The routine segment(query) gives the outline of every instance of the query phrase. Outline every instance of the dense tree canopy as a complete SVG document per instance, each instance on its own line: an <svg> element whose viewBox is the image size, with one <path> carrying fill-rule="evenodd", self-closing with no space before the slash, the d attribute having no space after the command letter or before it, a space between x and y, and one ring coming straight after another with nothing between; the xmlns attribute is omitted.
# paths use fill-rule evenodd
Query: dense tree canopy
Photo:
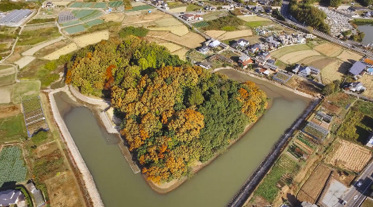
<svg viewBox="0 0 373 207"><path fill-rule="evenodd" d="M245 126L255 121L264 112L266 105L266 95L252 81L242 84L229 80L226 76L212 73L199 67L192 67L185 64L177 56L173 56L164 48L131 36L120 42L106 41L80 51L76 55L74 59L67 64L68 68L66 82L72 84L85 94L99 95L101 90L108 97L110 97L112 105L123 120L120 132L127 142L129 148L136 156L144 174L151 180L157 183L179 178L187 173L190 166L197 161L205 162L224 150L243 132Z"/></svg>

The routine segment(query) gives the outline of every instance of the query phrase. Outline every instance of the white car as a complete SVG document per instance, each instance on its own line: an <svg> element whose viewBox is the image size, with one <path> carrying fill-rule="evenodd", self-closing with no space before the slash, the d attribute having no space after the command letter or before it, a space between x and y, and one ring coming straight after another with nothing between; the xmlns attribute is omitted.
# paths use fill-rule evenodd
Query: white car
<svg viewBox="0 0 373 207"><path fill-rule="evenodd" d="M362 186L362 182L360 180L357 184L357 187L361 187Z"/></svg>
<svg viewBox="0 0 373 207"><path fill-rule="evenodd" d="M355 201L358 197L358 195L355 195L354 198Z"/></svg>

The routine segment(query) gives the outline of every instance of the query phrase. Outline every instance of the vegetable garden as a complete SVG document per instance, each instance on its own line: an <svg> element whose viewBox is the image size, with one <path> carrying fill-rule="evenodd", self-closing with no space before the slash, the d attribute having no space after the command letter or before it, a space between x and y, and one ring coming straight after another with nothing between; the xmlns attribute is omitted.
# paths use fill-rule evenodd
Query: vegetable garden
<svg viewBox="0 0 373 207"><path fill-rule="evenodd" d="M30 137L36 132L41 129L47 130L49 129L45 119L42 107L38 96L22 101L23 110L28 136Z"/></svg>
<svg viewBox="0 0 373 207"><path fill-rule="evenodd" d="M209 25L206 21L203 21L195 23L194 22L193 26L198 28L201 27L207 27Z"/></svg>
<svg viewBox="0 0 373 207"><path fill-rule="evenodd" d="M0 155L0 188L4 183L9 182L20 182L25 180L26 178L27 172L27 168L25 167L24 160L20 157L22 156L22 152L20 148L15 146L11 146L9 147L5 147L1 150Z"/></svg>

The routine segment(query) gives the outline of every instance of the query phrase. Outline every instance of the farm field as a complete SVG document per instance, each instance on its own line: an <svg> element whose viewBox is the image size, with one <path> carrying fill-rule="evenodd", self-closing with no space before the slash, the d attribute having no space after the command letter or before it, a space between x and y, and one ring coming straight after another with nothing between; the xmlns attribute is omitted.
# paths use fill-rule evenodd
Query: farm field
<svg viewBox="0 0 373 207"><path fill-rule="evenodd" d="M90 21L86 23L85 22L85 27L91 27L95 25L102 24L104 21L100 19L97 19Z"/></svg>
<svg viewBox="0 0 373 207"><path fill-rule="evenodd" d="M361 78L358 80L363 83L364 87L368 88L363 93L364 96L373 97L373 76L367 74L365 75Z"/></svg>
<svg viewBox="0 0 373 207"><path fill-rule="evenodd" d="M317 46L313 48L315 50L329 57L335 57L341 54L343 50L341 47L328 42Z"/></svg>
<svg viewBox="0 0 373 207"><path fill-rule="evenodd" d="M173 52L178 50L182 48L182 47L173 43L167 42L163 43L159 43L159 45L166 47L170 52Z"/></svg>
<svg viewBox="0 0 373 207"><path fill-rule="evenodd" d="M327 65L337 60L336 58L324 57L326 56L321 55L317 55L315 56L311 56L304 59L299 62L301 63L315 67L321 69L325 67Z"/></svg>
<svg viewBox="0 0 373 207"><path fill-rule="evenodd" d="M252 31L250 30L240 30L236 31L233 31L227 32L222 35L218 37L218 39L223 40L235 39L238 38L243 37L250 36L252 35Z"/></svg>
<svg viewBox="0 0 373 207"><path fill-rule="evenodd" d="M0 120L0 143L3 143L9 141L22 139L26 137L26 130L24 122L24 118L22 114L18 114L18 115L2 118Z"/></svg>
<svg viewBox="0 0 373 207"><path fill-rule="evenodd" d="M93 8L106 8L107 6L105 2L97 2L94 6Z"/></svg>
<svg viewBox="0 0 373 207"><path fill-rule="evenodd" d="M11 90L7 87L4 87L0 88L0 104L4 104L12 102L11 101Z"/></svg>
<svg viewBox="0 0 373 207"><path fill-rule="evenodd" d="M247 22L251 22L262 21L266 21L270 22L272 21L266 18L264 18L254 15L252 16L236 16L239 18Z"/></svg>
<svg viewBox="0 0 373 207"><path fill-rule="evenodd" d="M176 13L185 12L187 7L185 6L182 7L170 8L169 12L174 13Z"/></svg>
<svg viewBox="0 0 373 207"><path fill-rule="evenodd" d="M14 62L14 63L18 65L20 69L24 68L26 66L30 63L36 58L32 56L25 56L20 59Z"/></svg>
<svg viewBox="0 0 373 207"><path fill-rule="evenodd" d="M262 181L259 185L255 192L253 198L258 197L265 200L270 203L275 199L279 191L279 186L283 186L288 185L292 182L294 175L299 171L300 167L295 161L284 154L278 160L274 165L271 170Z"/></svg>
<svg viewBox="0 0 373 207"><path fill-rule="evenodd" d="M201 36L195 33L190 32L187 34L181 37L180 37L169 32L159 31L149 31L147 35L149 37L153 37L168 41L184 46L188 48L194 48L199 47L201 43L205 41L205 39Z"/></svg>
<svg viewBox="0 0 373 207"><path fill-rule="evenodd" d="M82 25L76 25L78 26L74 26L66 28L63 30L69 34L73 34L85 31L87 29Z"/></svg>
<svg viewBox="0 0 373 207"><path fill-rule="evenodd" d="M327 65L321 70L322 80L324 84L326 84L330 83L335 80L341 80L343 75L346 74L351 66L351 64L337 60Z"/></svg>
<svg viewBox="0 0 373 207"><path fill-rule="evenodd" d="M208 36L212 36L211 37L216 39L217 38L222 35L226 33L226 31L220 30L208 30L205 32Z"/></svg>
<svg viewBox="0 0 373 207"><path fill-rule="evenodd" d="M0 152L0 166L2 166L0 169L0 186L1 186L6 182L17 182L26 181L27 169L24 162L21 149L19 147L13 146L9 146L11 147L3 147Z"/></svg>
<svg viewBox="0 0 373 207"><path fill-rule="evenodd" d="M373 207L373 200L369 198L367 199L362 203L361 207Z"/></svg>
<svg viewBox="0 0 373 207"><path fill-rule="evenodd" d="M49 54L50 54L55 51L71 43L70 40L64 39L66 40L62 40L49 45L45 47L44 47L35 53L33 56L38 57L43 57Z"/></svg>
<svg viewBox="0 0 373 207"><path fill-rule="evenodd" d="M319 165L313 172L301 189L297 195L297 199L300 201L307 201L314 204L317 198L324 186L331 172L331 170L327 167L323 165Z"/></svg>
<svg viewBox="0 0 373 207"><path fill-rule="evenodd" d="M346 50L344 50L341 54L337 56L337 58L345 62L354 63L353 62L359 60L363 57L362 56L356 53ZM351 62L352 59L354 61L352 62Z"/></svg>
<svg viewBox="0 0 373 207"><path fill-rule="evenodd" d="M123 1L113 1L108 3L109 7L118 7L123 5Z"/></svg>
<svg viewBox="0 0 373 207"><path fill-rule="evenodd" d="M70 43L70 44L63 47L43 57L43 59L50 60L54 60L58 59L61 55L64 55L74 51L79 48L77 46L75 43Z"/></svg>
<svg viewBox="0 0 373 207"><path fill-rule="evenodd" d="M296 63L308 57L313 56L319 55L319 53L313 50L302 50L302 51L287 53L289 54L284 55L279 58L282 62L290 64Z"/></svg>
<svg viewBox="0 0 373 207"><path fill-rule="evenodd" d="M351 171L358 172L360 172L369 161L372 157L372 153L370 150L353 143L343 140L337 140L339 141L334 144L333 150L327 157L326 162L335 166L341 168ZM357 162L355 161L360 160Z"/></svg>
<svg viewBox="0 0 373 207"><path fill-rule="evenodd" d="M279 58L289 53L296 52L304 50L309 50L311 49L308 45L304 44L300 44L302 45L297 45L284 47L280 49L270 53L274 57Z"/></svg>
<svg viewBox="0 0 373 207"><path fill-rule="evenodd" d="M73 40L76 44L76 45L80 47L84 47L88 45L97 43L101 41L102 40L108 40L109 36L109 31L105 30L106 31L101 31L88 34L87 34L73 38Z"/></svg>
<svg viewBox="0 0 373 207"><path fill-rule="evenodd" d="M59 32L57 27L48 27L46 28L40 28L36 30L35 29L31 30L23 31L19 37L19 42L18 40L17 45L21 46L24 45L34 45L38 43L43 42L49 39L53 39L62 35Z"/></svg>
<svg viewBox="0 0 373 207"><path fill-rule="evenodd" d="M32 97L39 94L40 90L40 85L41 87L40 81L22 81L15 84L12 91L12 101L16 103L21 103L21 99L24 98Z"/></svg>
<svg viewBox="0 0 373 207"><path fill-rule="evenodd" d="M189 31L187 27L183 25L178 25L180 26L161 27L151 27L147 28L147 29L155 31L169 31L174 34L179 36L183 36L189 33Z"/></svg>
<svg viewBox="0 0 373 207"><path fill-rule="evenodd" d="M178 55L180 59L184 60L185 62L186 58L186 54L189 50L190 49L183 48L182 49L172 52L173 55Z"/></svg>
<svg viewBox="0 0 373 207"><path fill-rule="evenodd" d="M149 10L154 9L152 6L148 5L142 5L140 6L135 6L131 9L130 10L126 10L125 13L135 11Z"/></svg>
<svg viewBox="0 0 373 207"><path fill-rule="evenodd" d="M4 75L0 75L0 86L4 86L9 85L15 83L16 80L15 79L16 74L13 72L14 73Z"/></svg>
<svg viewBox="0 0 373 207"><path fill-rule="evenodd" d="M103 16L102 17L103 20L107 22L111 21L118 22L122 21L124 17L124 14L120 13L111 13L107 14Z"/></svg>
<svg viewBox="0 0 373 207"><path fill-rule="evenodd" d="M228 15L228 11L213 11L215 12L211 12L202 16L204 20L205 21L209 21L220 18L221 17Z"/></svg>

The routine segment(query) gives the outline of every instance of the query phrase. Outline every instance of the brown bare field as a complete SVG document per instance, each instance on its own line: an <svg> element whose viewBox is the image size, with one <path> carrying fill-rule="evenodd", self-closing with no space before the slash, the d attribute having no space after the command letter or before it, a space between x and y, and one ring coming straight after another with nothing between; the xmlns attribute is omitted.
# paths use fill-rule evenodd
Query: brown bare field
<svg viewBox="0 0 373 207"><path fill-rule="evenodd" d="M296 63L303 59L307 58L307 57L319 55L321 54L313 50L301 50L303 51L292 52L285 55L279 58L282 62L290 64Z"/></svg>
<svg viewBox="0 0 373 207"><path fill-rule="evenodd" d="M183 48L181 49L176 51L171 54L176 55L178 55L180 59L185 60L186 60L186 52L190 51L188 50L190 49Z"/></svg>
<svg viewBox="0 0 373 207"><path fill-rule="evenodd" d="M367 74L365 75L360 79L358 80L363 83L363 84L367 89L363 93L364 96L373 97L373 76Z"/></svg>
<svg viewBox="0 0 373 207"><path fill-rule="evenodd" d="M48 192L49 193L50 201L51 206L69 207L84 206L84 201L80 199L81 197L76 195L79 195L79 190L74 179L74 175L69 171L70 172L64 172L59 175L54 177L47 180L46 181Z"/></svg>
<svg viewBox="0 0 373 207"><path fill-rule="evenodd" d="M169 31L174 34L179 36L183 36L189 33L189 32L188 28L184 25L180 25L178 26L162 27L148 27L147 29L155 31Z"/></svg>
<svg viewBox="0 0 373 207"><path fill-rule="evenodd" d="M248 29L249 30L243 30L227 32L224 34L218 37L218 39L222 40L226 40L238 38L243 37L250 36L252 35L252 31Z"/></svg>
<svg viewBox="0 0 373 207"><path fill-rule="evenodd" d="M350 60L354 60L356 61L361 59L362 57L362 56L356 53L346 50L345 50L338 56L337 57L337 58L345 62L350 62L351 64Z"/></svg>
<svg viewBox="0 0 373 207"><path fill-rule="evenodd" d="M63 40L58 42L57 42L53 44L47 46L41 49L37 52L34 55L34 56L39 57L43 57L49 54L50 54L55 51L71 43L69 40Z"/></svg>
<svg viewBox="0 0 373 207"><path fill-rule="evenodd" d="M0 109L1 113L0 114L0 118L4 118L14 116L21 113L21 109L20 105L0 105Z"/></svg>
<svg viewBox="0 0 373 207"><path fill-rule="evenodd" d="M329 64L321 70L321 74L323 83L326 84L327 84L335 80L341 80L342 76L348 71L351 66L351 64L340 62L342 61L337 60Z"/></svg>
<svg viewBox="0 0 373 207"><path fill-rule="evenodd" d="M83 35L73 38L73 41L80 47L84 47L88 45L97 43L101 41L102 40L108 40L109 38L109 31L107 30L103 31L101 31L88 34Z"/></svg>
<svg viewBox="0 0 373 207"><path fill-rule="evenodd" d="M52 53L45 56L42 58L49 60L53 60L57 59L62 55L64 55L74 51L79 48L77 46L75 43L70 43L72 44L67 45L64 47L57 50Z"/></svg>
<svg viewBox="0 0 373 207"><path fill-rule="evenodd" d="M315 56L308 57L302 60L302 63L306 65L310 65L311 63L319 61L324 59L326 57L322 55L317 55Z"/></svg>
<svg viewBox="0 0 373 207"><path fill-rule="evenodd" d="M149 37L153 37L161 39L168 41L184 46L188 48L195 48L200 46L202 42L206 41L205 40L203 37L195 33L191 32L181 37L173 34L169 32L161 31L149 31L147 35Z"/></svg>
<svg viewBox="0 0 373 207"><path fill-rule="evenodd" d="M2 69L0 71L0 77L3 76L10 75L16 72L14 67L10 66L8 67L10 68Z"/></svg>
<svg viewBox="0 0 373 207"><path fill-rule="evenodd" d="M326 102L328 101L323 101L322 106L323 108L327 110L331 113L338 114L341 112L342 108L339 107L333 104Z"/></svg>
<svg viewBox="0 0 373 207"><path fill-rule="evenodd" d="M271 21L270 19L264 18L254 15L252 16L236 16L239 18L247 22L260 21Z"/></svg>
<svg viewBox="0 0 373 207"><path fill-rule="evenodd" d="M161 19L155 21L154 23L159 27L165 27L176 26L183 25L183 23L179 21L175 18L171 16L167 17L165 17Z"/></svg>
<svg viewBox="0 0 373 207"><path fill-rule="evenodd" d="M342 168L356 172L360 172L369 161L370 160L372 156L372 152L370 150L353 143L343 140L339 140L339 141L335 143L333 147L333 151L330 152L325 160L325 162L333 165L337 167Z"/></svg>
<svg viewBox="0 0 373 207"><path fill-rule="evenodd" d="M107 14L103 16L102 17L103 20L107 22L111 21L118 22L122 21L124 17L124 14L122 13L111 13Z"/></svg>
<svg viewBox="0 0 373 207"><path fill-rule="evenodd" d="M226 33L226 31L218 30L208 30L205 32L208 36L212 36L211 37L216 39L217 38L222 35Z"/></svg>
<svg viewBox="0 0 373 207"><path fill-rule="evenodd" d="M325 68L324 67L333 62L337 60L336 58L332 58L319 55L316 56L312 56L304 59L299 62L319 69Z"/></svg>
<svg viewBox="0 0 373 207"><path fill-rule="evenodd" d="M170 52L173 52L178 50L182 48L182 47L173 43L167 42L163 43L159 43L159 45L166 47Z"/></svg>
<svg viewBox="0 0 373 207"><path fill-rule="evenodd" d="M343 49L341 47L328 42L329 43L326 43L319 45L315 47L314 46L314 51L315 50L329 57L335 57L341 54L341 53Z"/></svg>
<svg viewBox="0 0 373 207"><path fill-rule="evenodd" d="M312 202L310 203L315 203L315 202L317 198L324 186L326 182L331 171L329 168L321 164L316 168L306 182L302 187L297 196L297 199L302 202L305 201Z"/></svg>
<svg viewBox="0 0 373 207"><path fill-rule="evenodd" d="M186 6L184 7L177 7L169 10L169 12L174 13L185 12L187 7Z"/></svg>
<svg viewBox="0 0 373 207"><path fill-rule="evenodd" d="M44 156L48 156L46 155L50 154L56 150L58 150L58 146L57 142L53 141L53 142L46 143L37 147L36 150L36 157L39 158L43 157Z"/></svg>

